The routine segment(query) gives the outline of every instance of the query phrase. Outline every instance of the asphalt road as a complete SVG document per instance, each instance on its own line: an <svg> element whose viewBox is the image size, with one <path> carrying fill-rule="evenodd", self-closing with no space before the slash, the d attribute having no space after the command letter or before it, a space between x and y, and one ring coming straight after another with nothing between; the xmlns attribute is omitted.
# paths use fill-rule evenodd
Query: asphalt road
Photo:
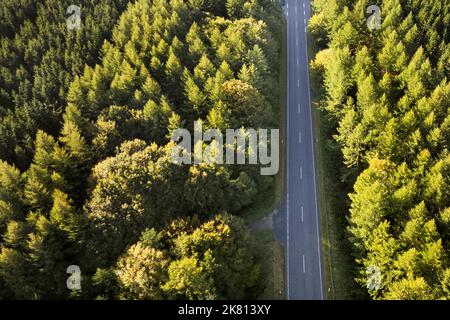
<svg viewBox="0 0 450 320"><path fill-rule="evenodd" d="M287 0L284 9L287 21L288 57L288 85L287 122L287 193L285 202L281 211L274 219L275 232L278 239L285 243L286 251L286 298L293 300L314 300L323 299L323 293L319 230L319 216L317 202L313 128L310 95L308 59L307 54L306 26L310 16L310 2L306 0Z"/></svg>

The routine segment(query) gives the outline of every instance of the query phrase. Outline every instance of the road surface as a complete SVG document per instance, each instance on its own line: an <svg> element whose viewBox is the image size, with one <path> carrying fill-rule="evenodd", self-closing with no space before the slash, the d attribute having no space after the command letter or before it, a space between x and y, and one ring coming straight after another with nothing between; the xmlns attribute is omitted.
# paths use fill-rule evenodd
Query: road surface
<svg viewBox="0 0 450 320"><path fill-rule="evenodd" d="M286 251L286 298L293 300L314 300L323 299L323 293L319 228L319 215L317 205L316 176L314 150L314 142L309 80L309 70L308 66L306 28L310 15L310 2L306 0L287 0L284 9L287 21L288 61L287 144L287 192L285 202L280 213L274 219L275 232L278 239L285 243Z"/></svg>

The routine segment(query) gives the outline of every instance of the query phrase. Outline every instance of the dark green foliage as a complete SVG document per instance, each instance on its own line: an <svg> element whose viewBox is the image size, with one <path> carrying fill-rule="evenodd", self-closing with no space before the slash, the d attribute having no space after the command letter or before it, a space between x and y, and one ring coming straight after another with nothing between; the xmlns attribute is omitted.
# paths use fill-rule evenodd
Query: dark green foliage
<svg viewBox="0 0 450 320"><path fill-rule="evenodd" d="M56 0L36 1L29 0L13 1L3 1L0 10L0 134L0 150L1 158L17 165L22 169L27 167L31 159L32 145L37 129L42 129L53 134L57 133L60 128L60 123L66 100L67 91L74 76L80 74L86 64L96 63L98 52L105 38L109 37L113 25L128 1L124 0L117 1L105 0L95 2L82 0L77 3L82 9L82 28L78 30L68 30L66 26L66 8L73 2Z"/></svg>
<svg viewBox="0 0 450 320"><path fill-rule="evenodd" d="M155 235L155 231L146 231L142 236L142 240L131 246L125 254L119 260L116 271L119 281L120 294L121 298L138 299L159 299L163 298L182 299L244 299L254 296L260 274L258 258L255 254L255 243L241 219L233 217L227 214L221 214L202 224L195 220L177 220L157 236L160 239L156 243L147 241L151 234Z"/></svg>
<svg viewBox="0 0 450 320"><path fill-rule="evenodd" d="M365 288L367 284L366 267L377 266L382 272L381 288L368 291L374 299L433 299L448 298L448 251L449 247L448 210L450 199L448 124L450 89L448 66L449 28L450 3L444 2L384 0L378 2L381 8L383 21L381 30L370 32L366 27L365 9L371 4L366 1L315 0L316 15L313 19L312 31L322 47L327 39L327 47L316 56L314 71L322 77L324 89L321 104L337 124L335 138L341 147L344 177L358 174L350 199L348 237L353 246L357 265L356 280Z"/></svg>
<svg viewBox="0 0 450 320"><path fill-rule="evenodd" d="M201 120L209 127L223 128L260 127L273 126L279 95L276 89L283 15L276 2L271 0L234 1L196 0L80 1L82 25L80 30L68 30L66 26L66 9L71 3L67 1L8 1L1 2L0 15L0 298L39 299L76 299L245 298L255 298L258 294L259 272L251 238L242 221L227 214L212 217L222 212L237 214L253 203L255 194L267 187L268 179L260 178L258 166L192 165L176 165L171 158L174 145L170 140L173 131L183 126L192 131L194 121ZM82 274L82 292L70 291L66 286L68 265L80 265ZM441 141L436 132L431 141Z"/></svg>

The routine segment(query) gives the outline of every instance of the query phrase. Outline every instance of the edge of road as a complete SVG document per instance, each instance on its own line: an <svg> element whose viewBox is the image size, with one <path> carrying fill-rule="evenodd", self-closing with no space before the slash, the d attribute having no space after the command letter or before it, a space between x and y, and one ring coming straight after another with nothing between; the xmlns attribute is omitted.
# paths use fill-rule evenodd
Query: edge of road
<svg viewBox="0 0 450 320"><path fill-rule="evenodd" d="M288 7L288 3L287 1L283 10L284 16L286 23L285 41L286 59L286 101L284 109L286 121L285 140L286 142L285 147L285 151L286 157L284 162L286 163L289 159L289 144L288 146L289 134L290 122L288 109L290 101L289 96L289 72L288 68L289 56L289 32L290 32L287 13ZM286 277L286 299L289 300L290 299L289 274L290 271L289 266L289 205L289 165L286 165L286 185L285 189L286 199L287 220L286 233L286 246L285 250L286 272L285 279Z"/></svg>
<svg viewBox="0 0 450 320"><path fill-rule="evenodd" d="M320 271L319 274L320 292L321 300L324 300L324 286L323 284L324 272L322 264L322 240L320 230L321 232L321 215L319 211L320 204L318 200L318 193L317 182L318 178L316 166L317 165L316 140L313 115L313 105L310 81L311 76L309 62L310 62L308 29L306 25L305 30L305 41L306 45L305 50L305 55L307 59L306 68L308 76L307 79L307 84L310 112L311 134L311 141L313 157L313 173L314 177L313 181L315 208L317 239L319 266ZM289 272L290 274L289 263L289 244L290 240L289 229L289 191L288 187L289 183L289 165L286 165L286 202L287 218L286 224L286 269L286 298L290 300ZM289 139L290 120L288 113L290 100L289 95L289 70L286 70L286 103L285 107L286 117L286 143ZM287 1L286 4L283 8L284 17L286 21L286 41L285 45L286 49L286 65L289 65L289 42L288 42L290 31L288 20L289 16L288 15L289 4ZM289 150L287 142L285 146L286 154L286 162L289 158Z"/></svg>
<svg viewBox="0 0 450 320"><path fill-rule="evenodd" d="M315 144L317 140L315 137L314 123L313 118L313 103L311 93L310 79L311 77L309 62L310 64L309 48L308 25L306 25L305 32L305 42L306 46L305 49L306 51L307 63L306 67L308 76L307 79L308 92L310 112L311 134L313 157L314 188L315 201L316 205L315 208L317 235L318 247L319 267L320 271L319 275L320 279L321 295L321 300L325 299L324 298L323 276L322 259L322 249L320 221L319 205L317 193L318 193L317 182L318 176L317 178L316 162L317 164L316 146ZM310 14L311 16L311 8L310 10ZM310 16L309 19L312 17Z"/></svg>

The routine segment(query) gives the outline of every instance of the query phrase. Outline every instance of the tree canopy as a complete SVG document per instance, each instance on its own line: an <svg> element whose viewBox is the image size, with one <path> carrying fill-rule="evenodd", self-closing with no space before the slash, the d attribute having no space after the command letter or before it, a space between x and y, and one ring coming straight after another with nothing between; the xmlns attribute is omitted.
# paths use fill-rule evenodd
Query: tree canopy
<svg viewBox="0 0 450 320"><path fill-rule="evenodd" d="M192 130L193 121L201 120L208 127L239 129L245 126L266 127L274 125L281 91L275 86L279 77L280 39L283 29L282 12L275 0L232 1L196 0L79 1L81 12L81 29L69 30L66 26L66 11L70 1L16 1L4 0L0 13L0 297L24 299L104 298L119 299L171 299L256 298L260 285L259 258L253 249L253 240L243 222L237 217L245 207L253 204L255 194L266 189L271 178L260 176L258 169L243 165L234 166L201 164L177 165L170 159L174 144L170 141L171 133L180 126ZM68 265L79 265L82 272L82 292L70 292L66 286Z"/></svg>
<svg viewBox="0 0 450 320"><path fill-rule="evenodd" d="M314 4L315 14L311 20L310 31L321 48L313 64L313 71L322 84L321 108L334 120L334 139L339 143L343 160L342 167L345 176L352 176L353 190L349 196L347 235L352 245L356 266L355 278L365 289L367 284L366 268L376 265L382 272L381 287L368 291L371 297L377 299L450 299L447 284L449 265L448 255L449 245L448 213L450 202L449 160L450 81L450 3L446 2L384 0L375 2L380 6L382 14L382 29L370 31L366 26L365 10L371 3L364 0L355 1L339 0L324 1L316 0Z"/></svg>

